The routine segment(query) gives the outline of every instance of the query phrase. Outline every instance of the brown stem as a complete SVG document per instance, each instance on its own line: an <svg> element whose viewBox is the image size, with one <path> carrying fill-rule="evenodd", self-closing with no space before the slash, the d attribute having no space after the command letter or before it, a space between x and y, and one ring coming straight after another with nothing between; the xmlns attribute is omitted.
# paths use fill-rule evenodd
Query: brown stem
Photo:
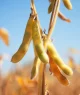
<svg viewBox="0 0 80 95"><path fill-rule="evenodd" d="M60 0L55 0L55 3L54 3L51 16L50 21L48 32L48 39L51 37L53 30L55 26L58 14L60 4Z"/></svg>
<svg viewBox="0 0 80 95"><path fill-rule="evenodd" d="M64 21L68 22L69 24L71 21L71 20L67 18L59 11L58 13L58 17Z"/></svg>
<svg viewBox="0 0 80 95"><path fill-rule="evenodd" d="M40 29L40 33L42 34L42 30L39 19L36 9L34 2L34 0L31 0L31 7L33 11L34 15L37 15L37 17Z"/></svg>
<svg viewBox="0 0 80 95"><path fill-rule="evenodd" d="M48 32L48 36L47 40L44 44L45 51L47 48L47 43L51 36L56 23L56 21L58 14L60 4L60 0L55 0L55 2L53 6L52 12L50 20L49 28ZM43 69L43 83L42 81L43 85L43 91L42 89L43 93L39 95L45 95L45 74L44 76L45 72L46 65L44 63L42 64L44 68Z"/></svg>
<svg viewBox="0 0 80 95"><path fill-rule="evenodd" d="M45 66L43 62L42 64L41 62L40 66L39 70L40 68L39 72L39 76L38 83L39 81L38 91L38 95L45 95Z"/></svg>

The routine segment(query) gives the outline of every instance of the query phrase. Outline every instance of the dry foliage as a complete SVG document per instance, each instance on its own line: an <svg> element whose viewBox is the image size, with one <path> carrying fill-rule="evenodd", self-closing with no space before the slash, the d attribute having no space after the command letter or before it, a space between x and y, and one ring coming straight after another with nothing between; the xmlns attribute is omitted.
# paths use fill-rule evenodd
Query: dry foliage
<svg viewBox="0 0 80 95"><path fill-rule="evenodd" d="M32 80L30 80L30 76L32 65L28 65L26 66L22 67L24 68L18 69L18 68L14 71L9 73L5 78L1 77L0 78L0 95L39 95L37 94L38 88L37 89L38 83L36 79ZM65 86L60 83L54 75L50 75L49 68L49 66L46 71L46 90L48 90L50 95L65 95L63 94L68 95L79 95L80 93L80 73L75 71L74 70L74 75L68 79L70 80L70 84L69 86Z"/></svg>

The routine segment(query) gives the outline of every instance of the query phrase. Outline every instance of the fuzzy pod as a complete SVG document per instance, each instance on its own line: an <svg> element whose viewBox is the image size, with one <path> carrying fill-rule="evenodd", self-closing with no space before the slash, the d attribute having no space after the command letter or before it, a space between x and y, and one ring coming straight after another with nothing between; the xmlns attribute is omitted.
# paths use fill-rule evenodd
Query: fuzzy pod
<svg viewBox="0 0 80 95"><path fill-rule="evenodd" d="M43 63L48 63L49 61L48 55L47 54L44 48L42 38L41 37L39 25L37 19L35 19L33 23L33 25L32 30L33 28L32 35L33 42L37 55Z"/></svg>
<svg viewBox="0 0 80 95"><path fill-rule="evenodd" d="M59 81L60 83L66 86L67 85L69 85L69 80L61 73L60 69L56 63L55 65L55 63L51 57L50 56L48 52L49 60L50 68L50 72L51 72L55 75L53 76L57 76L56 77Z"/></svg>
<svg viewBox="0 0 80 95"><path fill-rule="evenodd" d="M33 66L31 72L31 79L32 79L38 75L40 62L41 62L39 58L36 56L34 60Z"/></svg>
<svg viewBox="0 0 80 95"><path fill-rule="evenodd" d="M70 1L71 0L63 0L63 2L65 6L68 10L71 10L72 9L72 5Z"/></svg>
<svg viewBox="0 0 80 95"><path fill-rule="evenodd" d="M31 15L30 17L27 24L24 35L23 40L18 50L12 57L11 62L16 63L20 61L24 56L28 50L32 37L32 31L33 17Z"/></svg>
<svg viewBox="0 0 80 95"><path fill-rule="evenodd" d="M62 59L60 57L54 46L50 40L47 47L48 52L50 56L53 60L61 69L65 74L70 76L73 75L73 72L71 68L65 64L64 63Z"/></svg>

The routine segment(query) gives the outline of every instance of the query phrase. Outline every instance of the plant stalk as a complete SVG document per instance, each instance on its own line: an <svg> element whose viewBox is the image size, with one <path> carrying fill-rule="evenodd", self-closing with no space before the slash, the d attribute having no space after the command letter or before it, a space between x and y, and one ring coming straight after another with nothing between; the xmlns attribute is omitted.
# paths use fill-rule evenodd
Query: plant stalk
<svg viewBox="0 0 80 95"><path fill-rule="evenodd" d="M54 28L55 26L58 15L60 4L60 0L55 0L55 2L53 6L52 12L49 25L48 34L48 39L50 39Z"/></svg>
<svg viewBox="0 0 80 95"><path fill-rule="evenodd" d="M52 9L52 14L51 13L50 24L49 24L49 29L48 29L48 38L47 40L46 43L44 43L44 48L45 48L45 51L47 49L47 42L48 42L48 40L50 39L51 36L56 23L56 20L58 15L58 11L59 11L60 0L55 0L55 2L53 6L53 9ZM41 61L40 68L39 68L39 78L38 78L38 95L45 95L45 68L46 68L46 64L43 63ZM36 9L34 4L34 0L31 0L31 6L33 9L34 10L34 14L37 14ZM40 26L40 22L39 22L39 26ZM38 20L38 21L40 21ZM38 15L37 15L38 16Z"/></svg>

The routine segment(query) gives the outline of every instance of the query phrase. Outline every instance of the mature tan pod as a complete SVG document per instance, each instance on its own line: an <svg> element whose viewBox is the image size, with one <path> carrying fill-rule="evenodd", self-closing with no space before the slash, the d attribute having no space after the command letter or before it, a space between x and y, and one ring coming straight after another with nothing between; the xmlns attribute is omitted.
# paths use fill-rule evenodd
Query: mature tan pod
<svg viewBox="0 0 80 95"><path fill-rule="evenodd" d="M55 65L55 63L51 57L50 56L48 52L49 59L50 69L50 70L57 78L63 85L69 85L69 82L67 78L61 73L60 69L56 63Z"/></svg>
<svg viewBox="0 0 80 95"><path fill-rule="evenodd" d="M23 58L27 51L29 47L30 41L31 43L32 35L32 28L33 20L33 16L30 16L30 17L27 24L24 35L22 43L19 48L17 52L13 55L11 60L13 63L17 63L18 62Z"/></svg>
<svg viewBox="0 0 80 95"><path fill-rule="evenodd" d="M61 68L64 73L71 76L73 73L72 69L68 66L65 64L64 63L62 59L61 59L54 46L51 41L49 41L47 49L50 56L57 65Z"/></svg>
<svg viewBox="0 0 80 95"><path fill-rule="evenodd" d="M4 28L0 28L0 40L1 38L8 47L9 44L9 35L6 29Z"/></svg>
<svg viewBox="0 0 80 95"><path fill-rule="evenodd" d="M34 60L34 61L31 73L31 79L32 79L38 75L39 67L41 61L40 60L40 59L36 56Z"/></svg>
<svg viewBox="0 0 80 95"><path fill-rule="evenodd" d="M58 12L58 16L60 19L69 23L71 22L71 20L67 18L60 12Z"/></svg>
<svg viewBox="0 0 80 95"><path fill-rule="evenodd" d="M43 63L48 63L49 61L48 55L47 55L43 45L43 42L41 37L39 25L37 19L35 19L33 25L32 29L33 29L32 33L33 43L37 54L40 59Z"/></svg>
<svg viewBox="0 0 80 95"><path fill-rule="evenodd" d="M66 8L70 10L72 9L72 5L70 1L71 0L63 0L63 2Z"/></svg>

